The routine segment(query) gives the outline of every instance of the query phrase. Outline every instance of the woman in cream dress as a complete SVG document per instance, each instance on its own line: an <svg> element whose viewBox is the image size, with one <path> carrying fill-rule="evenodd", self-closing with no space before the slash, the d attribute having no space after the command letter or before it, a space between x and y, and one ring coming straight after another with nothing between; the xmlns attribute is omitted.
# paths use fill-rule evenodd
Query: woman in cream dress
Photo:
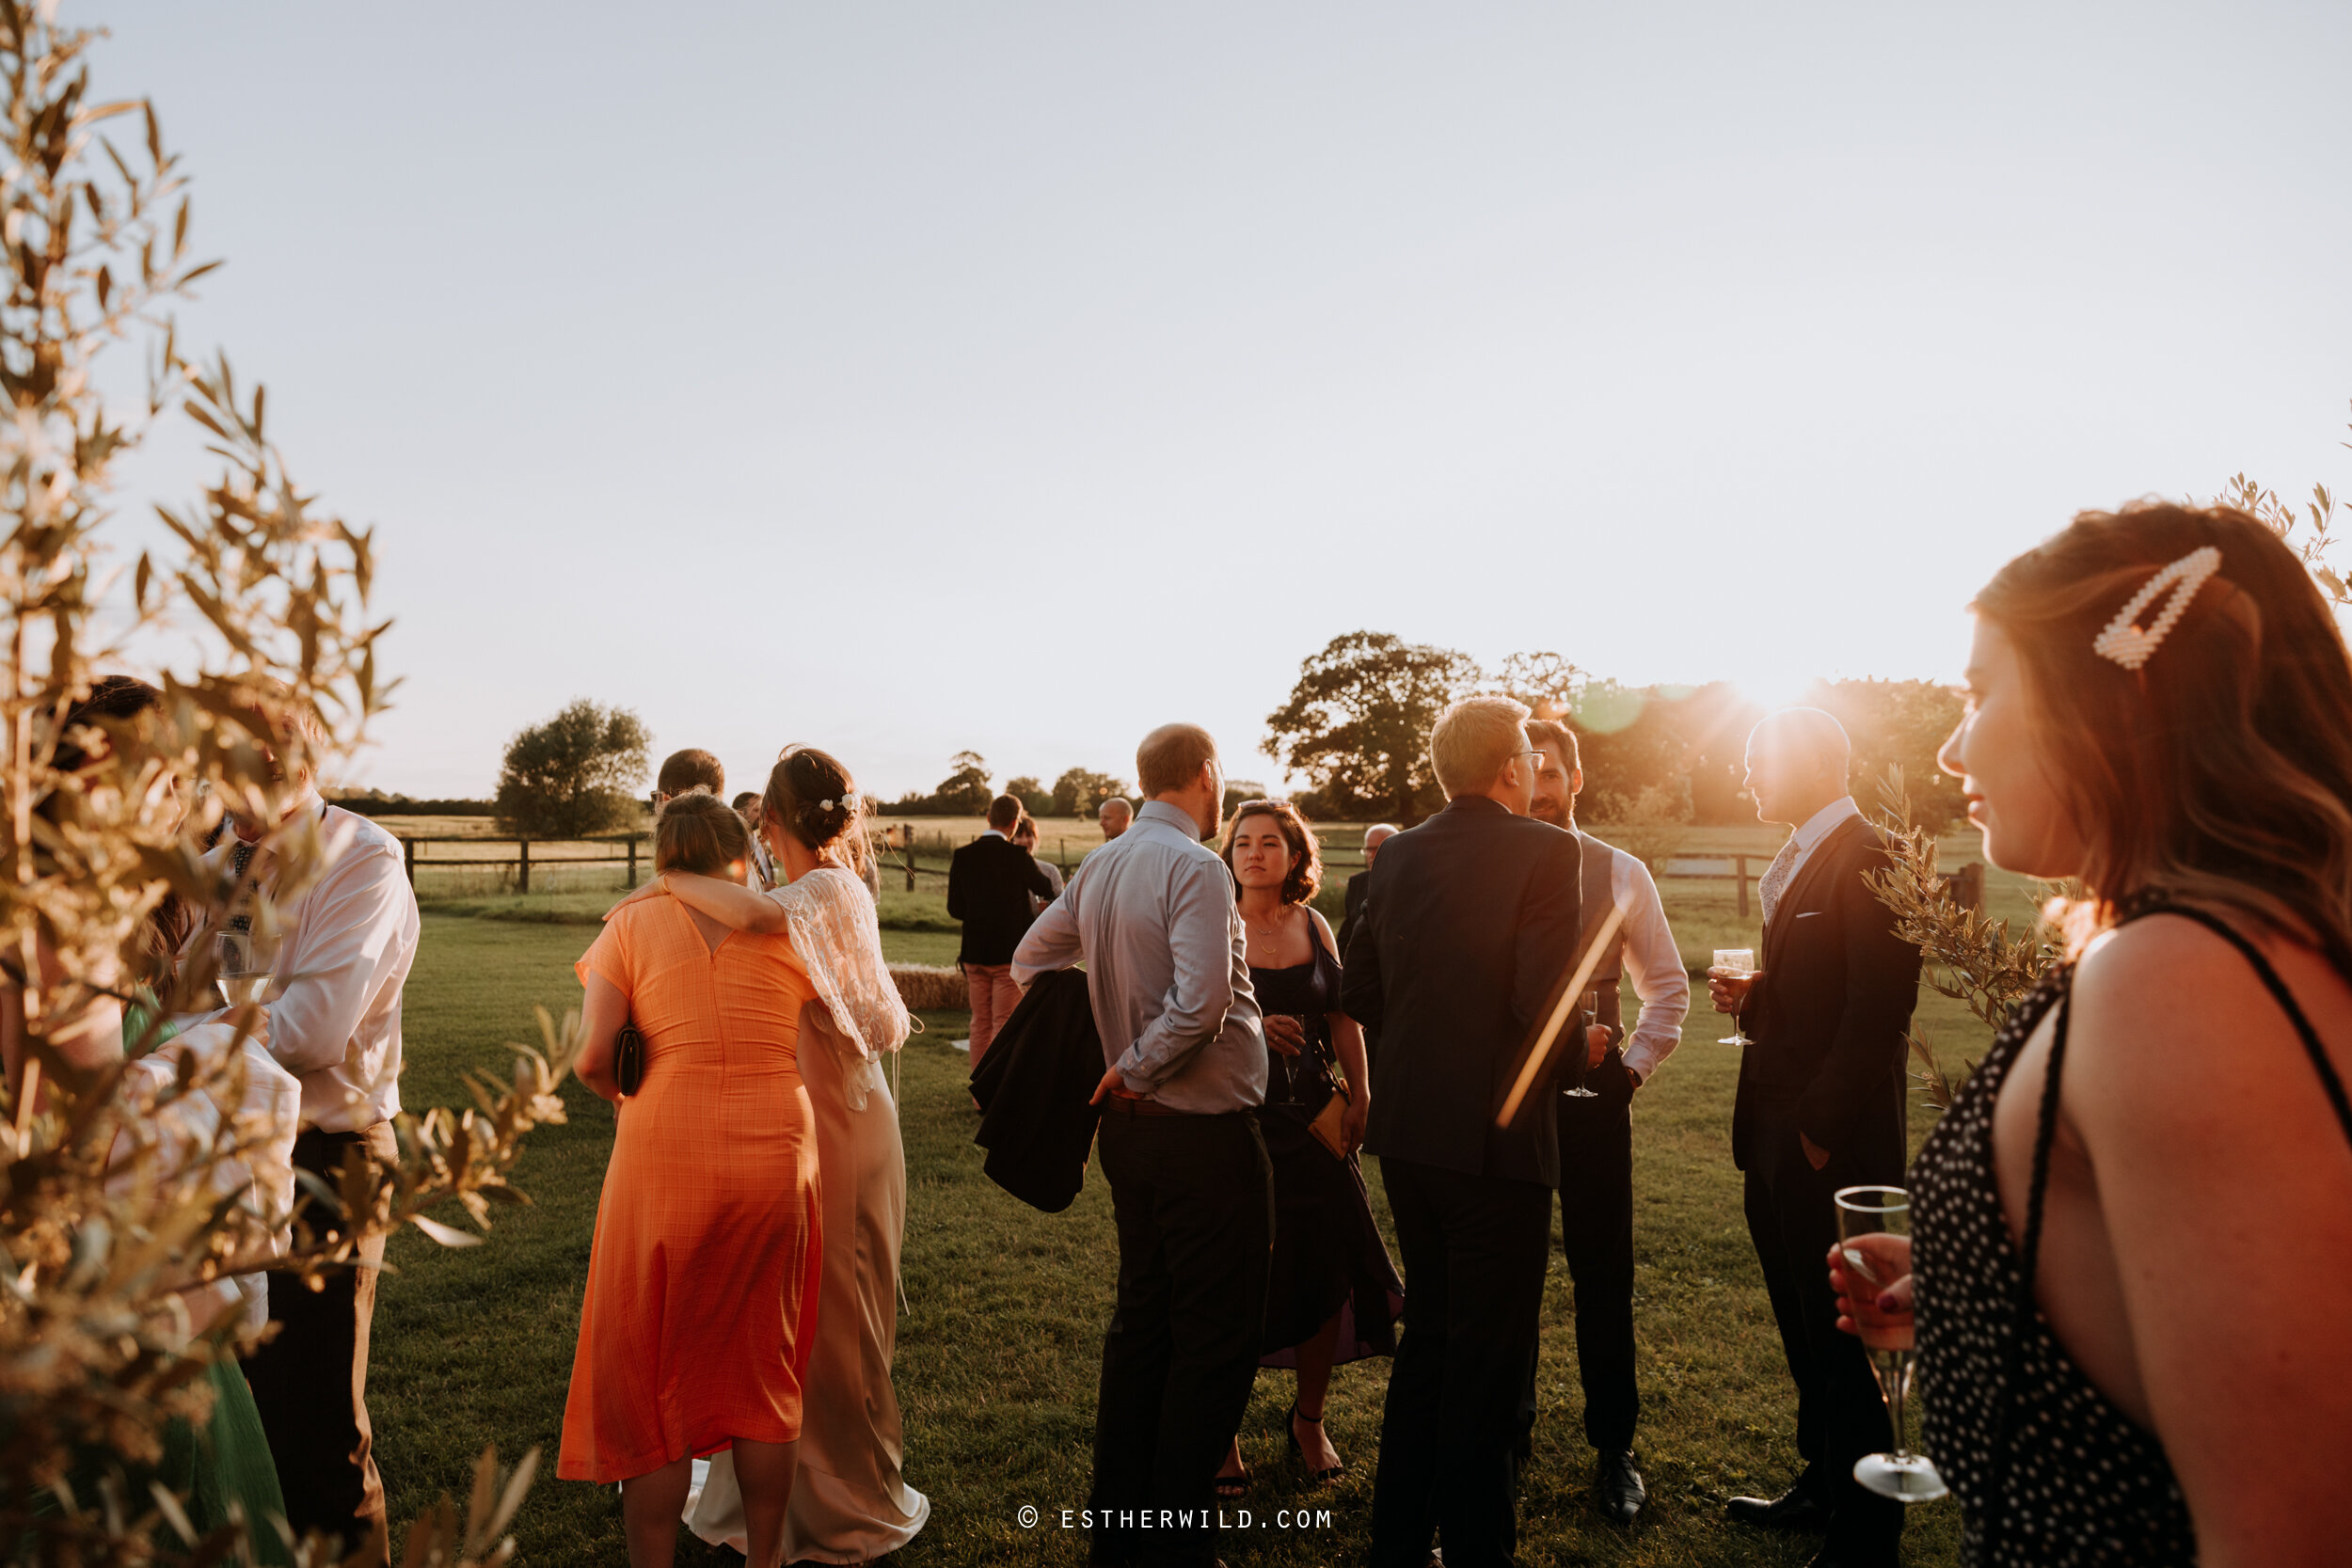
<svg viewBox="0 0 2352 1568"><path fill-rule="evenodd" d="M745 931L787 931L821 1003L802 1011L800 1068L814 1110L824 1244L816 1333L805 1373L803 1430L785 1531L787 1562L865 1563L904 1546L924 1527L930 1503L901 1479L902 1430L891 1378L898 1262L906 1203L904 1160L895 1101L880 1064L884 1053L900 1049L912 1024L882 956L876 903L857 869L863 836L853 786L842 766L821 751L787 747L771 771L761 807L761 831L784 882L764 894L716 878L666 874L632 896L671 895L707 916ZM704 1540L741 1548L745 1539L740 1496L727 1454L721 1453L687 1503L685 1521Z"/></svg>

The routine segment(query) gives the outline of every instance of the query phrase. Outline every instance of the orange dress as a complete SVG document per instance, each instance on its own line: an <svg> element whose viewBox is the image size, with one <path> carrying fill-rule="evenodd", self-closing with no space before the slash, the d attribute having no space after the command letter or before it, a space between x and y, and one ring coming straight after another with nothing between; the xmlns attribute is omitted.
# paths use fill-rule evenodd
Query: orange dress
<svg viewBox="0 0 2352 1568"><path fill-rule="evenodd" d="M801 1433L803 1378L822 1279L817 1157L809 1100L796 1066L798 1013L814 990L787 936L732 932L713 953L680 902L661 895L619 910L576 967L583 981L592 970L624 991L647 1049L640 1092L623 1101L598 1211L559 1459L559 1476L606 1483L645 1474L674 1461L720 1451L737 1438L782 1444Z"/></svg>

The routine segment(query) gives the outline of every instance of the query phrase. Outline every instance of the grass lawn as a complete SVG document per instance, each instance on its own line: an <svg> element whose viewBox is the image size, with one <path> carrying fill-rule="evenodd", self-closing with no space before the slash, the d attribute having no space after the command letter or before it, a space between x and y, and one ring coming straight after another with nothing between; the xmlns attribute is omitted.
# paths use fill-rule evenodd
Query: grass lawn
<svg viewBox="0 0 2352 1568"><path fill-rule="evenodd" d="M1083 1562L1084 1534L1054 1528L1054 1515L1085 1500L1100 1337L1109 1312L1116 1252L1105 1187L1095 1173L1072 1211L1049 1217L1019 1205L981 1176L960 1057L946 1048L966 1018L933 1013L903 1061L910 1196L897 1383L906 1418L908 1480L933 1498L933 1522L897 1561L921 1565ZM1590 1499L1565 1272L1555 1252L1547 1305L1536 1453L1521 1487L1526 1563L1802 1564L1811 1544L1766 1539L1721 1522L1721 1499L1739 1492L1778 1492L1794 1473L1793 1401L1740 1213L1739 1179L1726 1153L1737 1053L1715 1042L1723 1021L1700 1013L1682 1049L1636 1102L1637 1292L1645 1411L1639 1445L1652 1502L1629 1533L1601 1520ZM574 1084L569 1124L534 1132L516 1176L533 1206L501 1209L485 1245L448 1252L411 1233L395 1239L375 1320L371 1401L395 1523L411 1518L444 1489L464 1495L474 1455L494 1441L506 1462L541 1444L545 1468L515 1528L525 1562L572 1565L625 1562L617 1494L552 1477L596 1207L612 1132L610 1109ZM569 1006L579 995L568 966L591 938L585 926L430 913L406 1000L407 1103L461 1103L458 1072L469 1065L503 1072L505 1041L532 1038L531 1004ZM1336 1490L1311 1489L1279 1436L1291 1375L1263 1372L1244 1427L1244 1452L1260 1478L1248 1505L1261 1528L1225 1538L1227 1560L1286 1565L1361 1561L1367 1549L1375 1440L1387 1363L1374 1360L1339 1371L1327 1420L1352 1472ZM1918 1511L1908 1538L1913 1565L1956 1561L1957 1513L1945 1502ZM949 932L893 929L884 936L893 958L934 961ZM1957 1010L1931 996L1923 1007L1947 1047L1981 1048ZM1719 921L1669 886L1670 911L1711 942ZM1279 1511L1329 1510L1328 1525L1279 1528ZM739 1561L688 1540L681 1563ZM1036 1530L1015 1522L1023 1503L1047 1515Z"/></svg>

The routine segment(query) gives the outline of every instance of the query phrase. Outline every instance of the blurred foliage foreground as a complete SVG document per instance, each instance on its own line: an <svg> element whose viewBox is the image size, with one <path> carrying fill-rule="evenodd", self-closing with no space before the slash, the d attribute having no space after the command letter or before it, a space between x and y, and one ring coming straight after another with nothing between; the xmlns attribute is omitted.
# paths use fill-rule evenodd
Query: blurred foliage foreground
<svg viewBox="0 0 2352 1568"><path fill-rule="evenodd" d="M186 182L146 103L93 101L83 58L92 35L52 25L47 7L0 0L8 148L0 185L0 380L12 418L0 428L0 1032L22 1043L22 1070L0 1103L0 1558L32 1563L239 1562L278 1521L236 1520L199 1540L171 1492L133 1480L156 1459L166 1421L208 1415L208 1363L233 1353L224 1329L195 1333L183 1292L268 1258L275 1243L246 1185L215 1179L267 1139L231 1113L195 1141L158 1135L177 1099L202 1096L227 1110L240 1104L242 1052L185 1056L171 1086L134 1106L122 1092L124 1064L77 1068L61 1047L130 997L151 913L171 894L200 921L257 890L219 886L198 849L226 810L274 824L305 780L355 747L386 691L375 672L369 535L316 510L263 436L264 393L239 394L224 359L201 369L178 352L168 309L210 266L189 260ZM510 1084L472 1080L473 1107L401 1117L395 1168L349 1167L338 1184L306 1181L282 1265L311 1276L348 1265L362 1237L410 1223L450 1244L479 1240L423 1213L453 1197L484 1227L489 1199L520 1200L503 1180L533 1123L559 1120L575 1031L542 1017L539 1047L518 1050ZM222 470L191 507L162 513L158 549L117 560L102 545L111 465L152 429L183 417L202 427ZM513 1546L501 1538L535 1467L535 1452L505 1479L485 1452L469 1509L443 1500L406 1530L401 1560L417 1566L505 1561ZM161 707L102 728L66 722L73 704L166 630L195 646L194 668L165 673ZM309 815L271 835L281 899L316 875L322 846ZM99 356L126 343L143 351L147 392L126 411L100 395ZM215 976L198 957L161 997L166 1011L203 1008ZM294 1544L300 1563L361 1562L317 1539Z"/></svg>

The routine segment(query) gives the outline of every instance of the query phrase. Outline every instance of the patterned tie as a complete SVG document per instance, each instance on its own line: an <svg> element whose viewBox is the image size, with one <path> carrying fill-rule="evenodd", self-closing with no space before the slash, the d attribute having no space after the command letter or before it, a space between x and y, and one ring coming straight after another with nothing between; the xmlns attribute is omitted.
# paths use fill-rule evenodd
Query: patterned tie
<svg viewBox="0 0 2352 1568"><path fill-rule="evenodd" d="M239 838L235 843L230 862L230 880L232 893L241 886L256 851L256 845ZM229 922L229 930L250 933L252 925L251 899L240 900L239 911Z"/></svg>
<svg viewBox="0 0 2352 1568"><path fill-rule="evenodd" d="M1769 866L1758 887L1764 923L1768 927L1772 921L1776 906L1791 874L1800 851L1797 842L1793 835L1782 847Z"/></svg>

